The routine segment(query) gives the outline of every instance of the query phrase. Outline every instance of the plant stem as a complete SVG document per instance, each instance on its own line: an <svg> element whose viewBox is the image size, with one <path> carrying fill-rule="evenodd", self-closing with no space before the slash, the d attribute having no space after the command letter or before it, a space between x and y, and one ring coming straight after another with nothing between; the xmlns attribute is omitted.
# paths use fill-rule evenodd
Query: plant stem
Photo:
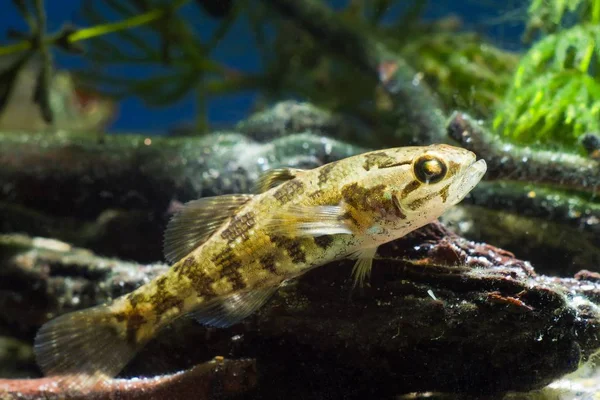
<svg viewBox="0 0 600 400"><path fill-rule="evenodd" d="M119 21L81 29L67 36L67 41L73 43L112 33L130 29L150 23L161 19L170 12L179 8L189 2L189 0L178 0L171 5L169 10L165 9L155 9L136 16ZM26 51L32 49L33 43L29 40L6 46L0 46L0 56ZM44 39L43 44L47 45L51 45L60 39L61 34L55 34L49 36Z"/></svg>
<svg viewBox="0 0 600 400"><path fill-rule="evenodd" d="M35 0L35 13L36 23L34 33L35 37L34 42L37 43L38 50L42 59L42 64L40 74L39 86L36 90L35 99L39 106L45 121L49 123L54 123L54 116L50 104L50 97L49 90L52 72L52 58L48 44L45 43L44 39L47 23L43 0Z"/></svg>

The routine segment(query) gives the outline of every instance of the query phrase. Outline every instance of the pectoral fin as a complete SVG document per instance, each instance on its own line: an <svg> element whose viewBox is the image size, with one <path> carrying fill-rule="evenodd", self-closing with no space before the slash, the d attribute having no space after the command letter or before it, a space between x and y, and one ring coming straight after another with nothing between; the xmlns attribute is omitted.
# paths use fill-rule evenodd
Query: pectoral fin
<svg viewBox="0 0 600 400"><path fill-rule="evenodd" d="M377 251L377 247L372 247L359 250L350 257L354 258L358 258L353 268L352 273L353 278L354 282L353 287L357 286L361 287L364 285L364 281L370 277L373 259Z"/></svg>
<svg viewBox="0 0 600 400"><path fill-rule="evenodd" d="M312 236L314 237L326 235L341 234L352 234L355 229L354 225L347 215L346 209L342 206L307 206L293 205L275 214L266 225L266 230L288 236Z"/></svg>
<svg viewBox="0 0 600 400"><path fill-rule="evenodd" d="M256 289L245 292L235 293L228 296L211 300L204 304L190 315L202 324L223 328L231 326L240 322L260 308L273 294L277 290L278 286L269 286L271 287Z"/></svg>
<svg viewBox="0 0 600 400"><path fill-rule="evenodd" d="M301 169L287 168L280 168L267 171L261 175L257 182L255 186L254 193L262 193L267 191L274 187L275 187L284 182L295 178L305 171Z"/></svg>
<svg viewBox="0 0 600 400"><path fill-rule="evenodd" d="M164 256L171 263L175 263L187 255L195 248L203 243L229 218L253 196L248 194L240 194L236 195L227 195L203 198L186 203L181 211L174 215L166 228L164 242Z"/></svg>

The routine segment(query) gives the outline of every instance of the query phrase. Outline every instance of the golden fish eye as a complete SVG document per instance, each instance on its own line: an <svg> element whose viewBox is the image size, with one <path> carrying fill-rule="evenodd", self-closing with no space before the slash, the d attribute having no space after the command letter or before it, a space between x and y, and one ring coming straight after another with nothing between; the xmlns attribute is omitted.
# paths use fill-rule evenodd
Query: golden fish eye
<svg viewBox="0 0 600 400"><path fill-rule="evenodd" d="M442 180L445 176L447 172L447 167L445 163L439 159L429 155L421 157L415 161L413 169L414 175L420 182L430 184L436 183Z"/></svg>

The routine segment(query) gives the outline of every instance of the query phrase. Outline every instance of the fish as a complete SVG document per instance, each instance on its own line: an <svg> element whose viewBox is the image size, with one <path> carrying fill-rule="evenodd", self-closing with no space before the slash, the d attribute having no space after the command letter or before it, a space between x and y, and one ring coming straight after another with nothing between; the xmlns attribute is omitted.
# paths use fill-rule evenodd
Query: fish
<svg viewBox="0 0 600 400"><path fill-rule="evenodd" d="M262 306L282 284L315 268L339 259L356 259L352 273L353 287L362 286L369 277L378 246L396 239L434 220L463 199L477 184L486 172L486 162L466 149L445 144L378 150L346 158L309 170L282 168L267 171L258 179L254 193L225 195L203 198L186 203L172 218L165 229L164 256L172 265L167 271L132 292L105 304L59 316L43 325L35 337L34 350L39 366L46 375L70 377L84 386L113 378L163 328L182 316L190 316L205 325L223 328L239 323Z"/></svg>

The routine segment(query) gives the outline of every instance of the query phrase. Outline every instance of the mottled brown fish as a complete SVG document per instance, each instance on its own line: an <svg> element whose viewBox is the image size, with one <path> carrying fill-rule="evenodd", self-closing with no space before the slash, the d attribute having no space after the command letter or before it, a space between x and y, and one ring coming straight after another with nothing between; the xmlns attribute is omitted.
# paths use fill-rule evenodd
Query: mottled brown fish
<svg viewBox="0 0 600 400"><path fill-rule="evenodd" d="M174 264L169 270L131 293L104 305L60 316L41 327L35 341L35 352L40 366L46 374L78 377L88 383L114 376L162 328L183 315L192 314L199 322L223 328L239 322L264 304L283 281L300 275L313 268L341 258L357 259L353 272L355 284L361 284L369 274L377 247L426 224L460 201L480 181L486 170L485 160L477 160L473 152L447 145L433 145L426 147L403 147L372 152L348 158L311 170L281 169L268 172L259 180L259 194L227 195L191 201L172 219L165 233L165 256Z"/></svg>

